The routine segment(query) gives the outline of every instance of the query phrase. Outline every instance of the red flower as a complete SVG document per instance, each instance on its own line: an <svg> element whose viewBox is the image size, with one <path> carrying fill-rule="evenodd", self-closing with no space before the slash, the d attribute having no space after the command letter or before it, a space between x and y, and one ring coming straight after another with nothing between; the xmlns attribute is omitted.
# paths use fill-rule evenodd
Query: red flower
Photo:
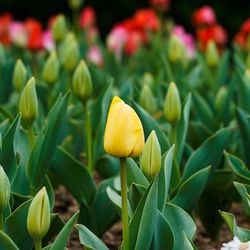
<svg viewBox="0 0 250 250"><path fill-rule="evenodd" d="M160 24L158 18L153 10L149 9L142 9L137 11L136 11L135 15L132 20L134 20L133 21L135 28L144 30L153 31L157 31L159 28Z"/></svg>
<svg viewBox="0 0 250 250"><path fill-rule="evenodd" d="M149 0L149 1L153 8L154 7L156 10L161 11L165 11L169 8L170 0Z"/></svg>
<svg viewBox="0 0 250 250"><path fill-rule="evenodd" d="M9 33L9 27L12 21L12 17L11 14L7 13L6 13L1 16L0 17L0 42L5 45L10 45L11 41Z"/></svg>
<svg viewBox="0 0 250 250"><path fill-rule="evenodd" d="M194 11L192 18L193 25L196 27L207 25L212 25L216 23L216 17L213 9L209 6L204 6Z"/></svg>
<svg viewBox="0 0 250 250"><path fill-rule="evenodd" d="M96 15L94 9L91 7L85 7L82 11L80 17L80 24L79 22L80 28L85 29L87 29L91 27L94 27L96 23Z"/></svg>
<svg viewBox="0 0 250 250"><path fill-rule="evenodd" d="M125 46L125 53L128 55L132 55L137 52L137 51L141 45L143 41L143 37L142 33L141 33L137 31L133 31L129 34L127 42Z"/></svg>
<svg viewBox="0 0 250 250"><path fill-rule="evenodd" d="M42 47L43 41L42 28L41 23L34 19L29 18L31 19L27 19L25 22L26 30L27 28L28 40L27 47L32 50L37 50L42 49L43 45Z"/></svg>
<svg viewBox="0 0 250 250"><path fill-rule="evenodd" d="M248 18L241 26L240 30L236 35L234 39L235 43L242 47L242 48L247 49L248 35L249 37L250 31L250 18Z"/></svg>
<svg viewBox="0 0 250 250"><path fill-rule="evenodd" d="M225 44L227 41L227 35L225 30L222 26L218 24L215 24L209 27L205 27L198 29L196 35L198 40L200 44L200 49L204 51L209 40L213 40L219 48L222 48Z"/></svg>
<svg viewBox="0 0 250 250"><path fill-rule="evenodd" d="M250 31L250 18L248 18L242 25L240 29L241 31L245 33L249 33Z"/></svg>

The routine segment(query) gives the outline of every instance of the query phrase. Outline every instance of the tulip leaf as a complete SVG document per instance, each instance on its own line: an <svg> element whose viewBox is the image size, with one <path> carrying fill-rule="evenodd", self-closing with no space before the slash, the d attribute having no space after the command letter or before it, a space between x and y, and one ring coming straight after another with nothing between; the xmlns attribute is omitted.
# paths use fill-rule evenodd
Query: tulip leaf
<svg viewBox="0 0 250 250"><path fill-rule="evenodd" d="M12 238L15 243L20 249L31 250L33 245L33 241L28 232L27 227L27 220L28 212L31 201L32 200L28 200L18 207L10 216L6 218L4 231L8 234L8 236Z"/></svg>
<svg viewBox="0 0 250 250"><path fill-rule="evenodd" d="M158 139L161 147L162 152L166 152L169 148L170 147L170 143L168 139L165 135L160 127L154 118L149 114L135 102L133 101L132 103L134 108L142 123L144 131L145 137L146 138L149 136L152 130L155 130Z"/></svg>
<svg viewBox="0 0 250 250"><path fill-rule="evenodd" d="M152 239L156 221L157 208L158 184L158 180L157 176L145 192L130 222L129 228L130 228L129 235L130 233L130 248L135 250L144 249L149 249Z"/></svg>
<svg viewBox="0 0 250 250"><path fill-rule="evenodd" d="M227 153L225 153L227 162L230 167L235 174L236 174L239 179L249 184L250 184L250 172L249 170L241 159L231 154Z"/></svg>
<svg viewBox="0 0 250 250"><path fill-rule="evenodd" d="M115 191L109 187L107 187L106 191L108 196L111 201L115 206L118 211L119 214L121 214L122 204L121 200L121 196ZM129 217L132 217L132 212L129 202L128 204L128 213Z"/></svg>
<svg viewBox="0 0 250 250"><path fill-rule="evenodd" d="M96 190L94 182L89 172L86 167L82 165L82 163L76 160L73 156L60 146L57 146L52 160L51 169L52 172L59 182L64 185L79 202L84 201L84 203L91 205L94 199ZM72 180L74 180L74 185L72 185Z"/></svg>
<svg viewBox="0 0 250 250"><path fill-rule="evenodd" d="M176 156L178 164L180 164L182 157L186 139L187 135L188 128L189 122L189 118L192 101L192 97L191 94L189 94L186 99L184 106L182 118L178 126L177 133L177 141L178 149L176 149Z"/></svg>
<svg viewBox="0 0 250 250"><path fill-rule="evenodd" d="M4 169L10 181L11 182L12 182L16 174L17 170L17 161L16 156L17 152L16 148L17 142L19 136L20 124L20 115L18 115L13 122L7 131L3 136L2 141L2 148L0 156L0 163Z"/></svg>
<svg viewBox="0 0 250 250"><path fill-rule="evenodd" d="M146 187L139 184L133 183L130 187L129 191L129 195L130 205L133 212L135 211L144 193L145 193Z"/></svg>
<svg viewBox="0 0 250 250"><path fill-rule="evenodd" d="M76 227L79 231L79 234L80 242L86 249L93 250L108 250L108 249L102 241L86 227L83 225L77 224Z"/></svg>
<svg viewBox="0 0 250 250"><path fill-rule="evenodd" d="M236 189L240 195L245 206L243 207L247 208L247 212L249 216L249 214L250 206L250 197L248 192L250 192L250 185L244 184L237 182L235 182L233 183Z"/></svg>
<svg viewBox="0 0 250 250"><path fill-rule="evenodd" d="M62 132L63 126L65 123L65 117L69 95L67 94L62 97L61 94L51 109L45 121L44 128L40 133L37 138L33 147L28 161L27 168L27 174L30 184L33 189L38 189L42 184L45 176L49 168L50 163L54 154L57 145Z"/></svg>
<svg viewBox="0 0 250 250"><path fill-rule="evenodd" d="M185 210L191 212L194 208L200 197L205 187L210 173L211 168L209 165L209 167L202 169L198 171L182 183L178 190L177 194L171 202L176 205L181 207Z"/></svg>
<svg viewBox="0 0 250 250"><path fill-rule="evenodd" d="M157 211L157 215L155 227L154 232L153 241L150 249L154 249L161 250L169 249L169 250L173 249L174 243L175 240L173 231L169 223L164 216L158 209Z"/></svg>
<svg viewBox="0 0 250 250"><path fill-rule="evenodd" d="M245 111L240 108L237 108L236 116L240 129L241 134L242 142L244 146L243 148L244 156L245 160L248 165L250 165L250 158L249 154L250 148L250 124L248 115Z"/></svg>
<svg viewBox="0 0 250 250"><path fill-rule="evenodd" d="M144 175L141 170L132 158L127 158L126 164L127 168L127 183L129 188L133 183L139 184L146 187L150 184L149 183L147 179Z"/></svg>
<svg viewBox="0 0 250 250"><path fill-rule="evenodd" d="M66 248L67 242L70 236L72 229L77 221L79 213L80 212L76 212L65 225L57 236L55 240L50 248L50 250L61 250Z"/></svg>
<svg viewBox="0 0 250 250"><path fill-rule="evenodd" d="M1 250L20 250L15 244L11 238L5 233L2 231L0 231L0 242Z"/></svg>
<svg viewBox="0 0 250 250"><path fill-rule="evenodd" d="M171 177L172 167L174 152L175 147L173 145L164 156L163 159L163 166L162 166L158 177L159 181L158 188L158 209L161 211L163 211L166 203L169 192L170 182Z"/></svg>
<svg viewBox="0 0 250 250"><path fill-rule="evenodd" d="M238 77L237 78L237 85L236 83L237 89L237 99L239 107L249 112L250 112L250 89L249 84L245 81L243 77L241 77L245 74L241 74L238 69L236 72Z"/></svg>
<svg viewBox="0 0 250 250"><path fill-rule="evenodd" d="M214 170L219 163L223 154L223 151L227 144L229 139L232 134L232 128L224 128L219 130L216 133L210 137L196 150L195 150L189 158L186 164L183 175L183 181L187 180L188 178L198 171L210 165L212 166L212 170L213 168Z"/></svg>
<svg viewBox="0 0 250 250"><path fill-rule="evenodd" d="M250 240L250 230L242 228L237 226L235 218L233 214L227 212L219 211L222 217L228 226L232 234L237 237L240 241L245 242Z"/></svg>
<svg viewBox="0 0 250 250"><path fill-rule="evenodd" d="M191 249L185 247L186 243L184 236L186 235L190 240L194 237L196 230L196 226L192 218L186 211L179 207L175 205L170 203L166 203L165 209L164 211L164 215L166 219L170 225L174 234L174 238L175 238L173 250L186 249ZM182 233L185 232L185 235Z"/></svg>
<svg viewBox="0 0 250 250"><path fill-rule="evenodd" d="M223 54L220 60L219 67L218 67L217 84L219 86L221 86L227 82L228 72L230 59L230 55L229 50L226 50Z"/></svg>

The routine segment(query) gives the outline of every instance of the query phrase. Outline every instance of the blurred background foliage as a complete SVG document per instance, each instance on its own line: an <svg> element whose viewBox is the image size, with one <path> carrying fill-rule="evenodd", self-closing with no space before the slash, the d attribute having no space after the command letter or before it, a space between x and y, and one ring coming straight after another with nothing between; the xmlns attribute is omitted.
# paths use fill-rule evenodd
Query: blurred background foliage
<svg viewBox="0 0 250 250"><path fill-rule="evenodd" d="M172 0L171 3L170 8L166 15L174 18L175 22L184 25L188 31L193 31L191 21L191 17L193 12L196 8L206 4L213 7L217 15L218 20L227 30L230 39L235 35L235 34L244 20L249 17L249 1L243 0L215 0L211 1L203 0ZM22 20L28 17L33 17L41 21L45 26L49 17L50 17L61 12L70 17L71 15L67 0L45 0L41 1L25 0L0 0L0 7L1 13L8 11L12 13L15 19ZM104 1L98 0L85 0L85 6L90 5L94 7L97 13L98 24L103 38L107 34L113 25L127 17L132 16L136 9L143 8L148 6L148 0L108 0Z"/></svg>

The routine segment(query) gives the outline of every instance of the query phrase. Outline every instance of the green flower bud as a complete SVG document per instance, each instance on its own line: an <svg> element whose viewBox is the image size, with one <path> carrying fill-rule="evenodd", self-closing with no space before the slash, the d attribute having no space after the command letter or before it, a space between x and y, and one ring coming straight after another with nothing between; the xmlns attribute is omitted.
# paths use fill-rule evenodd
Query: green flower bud
<svg viewBox="0 0 250 250"><path fill-rule="evenodd" d="M19 110L21 114L24 121L30 126L35 120L38 114L38 101L36 92L35 81L34 77L31 77L26 84L24 88L20 97L19 106Z"/></svg>
<svg viewBox="0 0 250 250"><path fill-rule="evenodd" d="M8 178L1 165L0 167L0 211L2 212L7 206L9 202L10 198L10 183Z"/></svg>
<svg viewBox="0 0 250 250"><path fill-rule="evenodd" d="M49 200L46 189L44 186L40 191L36 194L31 203L28 211L27 224L27 228L29 233L34 240L40 240L45 236L49 229L50 225L50 207Z"/></svg>
<svg viewBox="0 0 250 250"><path fill-rule="evenodd" d="M12 75L12 80L14 88L17 92L20 92L22 89L25 83L27 75L27 71L26 68L21 59L18 59L15 64L14 68L13 77Z"/></svg>
<svg viewBox="0 0 250 250"><path fill-rule="evenodd" d="M73 92L75 95L81 102L85 102L90 96L91 98L92 90L92 81L90 73L86 64L83 60L81 60L74 73L73 78Z"/></svg>
<svg viewBox="0 0 250 250"><path fill-rule="evenodd" d="M79 54L79 46L77 41L75 37L70 34L65 40L63 47L63 56L62 54L63 60L63 65L66 70L70 71L74 70L79 60L80 55Z"/></svg>
<svg viewBox="0 0 250 250"><path fill-rule="evenodd" d="M43 77L46 82L50 85L53 85L56 81L58 79L59 71L59 63L56 52L54 51L53 51L48 58L44 66L43 71Z"/></svg>
<svg viewBox="0 0 250 250"><path fill-rule="evenodd" d="M213 40L210 40L207 45L205 53L205 58L208 65L208 66L212 67L216 67L218 65L219 61L219 53L217 48L216 45Z"/></svg>
<svg viewBox="0 0 250 250"><path fill-rule="evenodd" d="M185 48L181 41L177 36L173 35L172 35L169 40L168 49L168 58L170 62L174 64L180 62L184 64L186 64L187 60L187 53Z"/></svg>
<svg viewBox="0 0 250 250"><path fill-rule="evenodd" d="M156 101L150 87L148 85L144 85L142 90L140 96L139 102L140 104L148 113L153 114L156 110Z"/></svg>
<svg viewBox="0 0 250 250"><path fill-rule="evenodd" d="M143 172L150 180L158 173L159 173L161 166L161 150L160 145L157 138L155 131L153 130L150 134L146 141L142 155L140 161L140 166Z"/></svg>
<svg viewBox="0 0 250 250"><path fill-rule="evenodd" d="M176 125L179 121L181 117L181 102L178 89L175 83L171 82L168 89L166 97L164 103L164 114L166 118L172 125Z"/></svg>
<svg viewBox="0 0 250 250"><path fill-rule="evenodd" d="M215 109L217 112L220 111L224 104L226 100L228 93L227 88L224 86L222 86L217 93L216 97L215 98L214 105Z"/></svg>
<svg viewBox="0 0 250 250"><path fill-rule="evenodd" d="M53 37L56 42L59 42L63 40L67 32L67 27L65 18L63 14L61 14L57 16L56 19L53 23L52 27L52 31Z"/></svg>
<svg viewBox="0 0 250 250"><path fill-rule="evenodd" d="M250 69L246 69L244 73L244 76L243 77L245 81L248 85L250 88Z"/></svg>
<svg viewBox="0 0 250 250"><path fill-rule="evenodd" d="M79 10L81 7L83 3L83 0L69 0L69 5L72 10Z"/></svg>
<svg viewBox="0 0 250 250"><path fill-rule="evenodd" d="M149 72L145 72L143 75L142 79L141 81L142 85L146 85L145 84L150 86L151 87L152 87L154 83L154 79L151 73Z"/></svg>

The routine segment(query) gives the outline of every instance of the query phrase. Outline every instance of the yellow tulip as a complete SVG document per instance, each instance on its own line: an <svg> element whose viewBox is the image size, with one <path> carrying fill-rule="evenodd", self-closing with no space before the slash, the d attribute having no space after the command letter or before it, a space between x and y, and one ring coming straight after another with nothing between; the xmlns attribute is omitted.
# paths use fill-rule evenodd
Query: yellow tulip
<svg viewBox="0 0 250 250"><path fill-rule="evenodd" d="M144 134L142 125L140 120L135 111L128 105L123 102L119 97L115 96L113 99L109 109L107 121L105 130L104 139L104 147L106 152L114 156L121 157L132 157L137 156L143 151L144 145Z"/></svg>

